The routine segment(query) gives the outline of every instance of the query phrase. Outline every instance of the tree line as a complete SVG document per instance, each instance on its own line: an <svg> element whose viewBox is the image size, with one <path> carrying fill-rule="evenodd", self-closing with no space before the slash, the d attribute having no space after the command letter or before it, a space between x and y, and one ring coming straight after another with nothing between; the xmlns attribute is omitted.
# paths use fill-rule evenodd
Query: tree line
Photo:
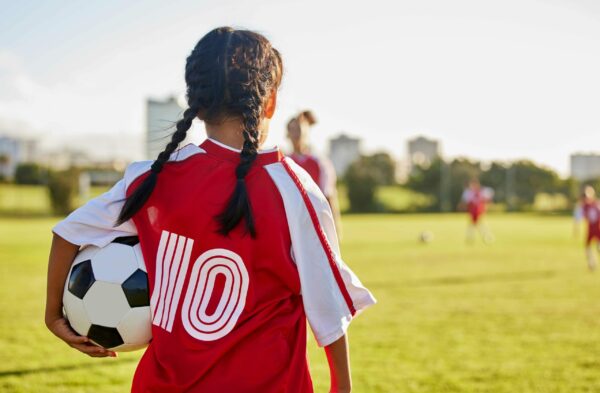
<svg viewBox="0 0 600 393"><path fill-rule="evenodd" d="M510 211L524 211L533 210L536 200L539 196L560 197L561 202L555 210L568 211L578 197L583 184L572 178L561 178L556 171L527 160L485 163L465 158L459 158L447 161L439 159L428 165L418 165L413 167L406 181L402 185L396 182L396 164L388 153L378 153L368 156L362 156L350 166L342 180L346 185L351 211L363 212L386 211L376 197L377 187L397 185L428 196L430 202L418 210L431 211L456 211L466 184L472 179L479 179L482 185L493 188L495 192L494 203L498 209ZM600 188L600 178L585 183Z"/></svg>

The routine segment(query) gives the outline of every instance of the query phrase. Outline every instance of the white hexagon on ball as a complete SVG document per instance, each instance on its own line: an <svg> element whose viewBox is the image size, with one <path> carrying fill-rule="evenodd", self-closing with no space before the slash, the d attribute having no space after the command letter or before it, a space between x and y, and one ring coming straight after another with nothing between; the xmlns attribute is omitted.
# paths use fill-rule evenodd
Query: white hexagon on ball
<svg viewBox="0 0 600 393"><path fill-rule="evenodd" d="M97 252L92 259L92 267L96 280L119 284L126 280L138 267L137 257L132 246L116 243L111 243Z"/></svg>
<svg viewBox="0 0 600 393"><path fill-rule="evenodd" d="M90 318L90 323L108 327L115 327L129 311L130 307L120 285L108 282L96 281L87 292L83 299L84 306Z"/></svg>
<svg viewBox="0 0 600 393"><path fill-rule="evenodd" d="M117 351L132 350L143 348L147 346L152 337L151 324L151 317L150 306L146 307L138 307L130 309L129 313L121 320L117 326L117 329L124 342L122 346L116 348Z"/></svg>

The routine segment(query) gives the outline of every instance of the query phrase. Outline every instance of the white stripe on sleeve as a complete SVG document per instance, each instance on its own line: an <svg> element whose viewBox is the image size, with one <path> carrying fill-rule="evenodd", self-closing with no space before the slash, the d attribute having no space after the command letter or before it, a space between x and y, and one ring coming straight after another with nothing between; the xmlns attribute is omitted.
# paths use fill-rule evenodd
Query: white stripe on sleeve
<svg viewBox="0 0 600 393"><path fill-rule="evenodd" d="M285 159L285 163L275 163L265 167L274 182L282 197L291 238L293 256L299 272L303 302L308 321L319 345L323 346L331 344L345 333L355 313L360 311L376 302L371 293L365 288L357 277L341 259L333 217L328 203L317 185L306 172L291 160ZM311 215L312 208L318 219L316 225ZM287 165L293 173L288 172Z"/></svg>

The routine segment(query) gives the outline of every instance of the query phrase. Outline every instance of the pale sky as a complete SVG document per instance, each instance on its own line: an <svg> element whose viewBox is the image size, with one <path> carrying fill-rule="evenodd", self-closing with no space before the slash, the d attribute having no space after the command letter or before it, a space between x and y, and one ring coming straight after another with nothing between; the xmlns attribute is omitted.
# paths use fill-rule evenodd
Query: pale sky
<svg viewBox="0 0 600 393"><path fill-rule="evenodd" d="M405 154L405 139L420 134L441 139L445 156L468 156L483 160L527 157L567 174L569 154L575 151L600 151L600 0L423 0L367 1L279 0L247 1L240 0L172 1L0 1L0 131L24 130L40 138L44 144L80 143L89 150L109 151L135 159L141 157L144 127L145 99L184 93L183 73L185 58L202 35L220 25L249 28L264 33L283 54L285 71L278 112L273 120L269 144L285 145L285 122L296 111L310 107L320 119L311 136L315 149L325 152L329 138L343 132L362 138L366 150L386 149L399 158ZM193 129L200 138L201 127Z"/></svg>

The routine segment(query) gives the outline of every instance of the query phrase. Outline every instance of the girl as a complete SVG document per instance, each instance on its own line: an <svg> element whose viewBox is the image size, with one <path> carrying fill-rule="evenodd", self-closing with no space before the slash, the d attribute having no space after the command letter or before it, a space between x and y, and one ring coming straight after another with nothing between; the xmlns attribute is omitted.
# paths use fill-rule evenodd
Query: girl
<svg viewBox="0 0 600 393"><path fill-rule="evenodd" d="M283 70L280 54L261 34L224 27L213 30L200 40L187 59L185 74L188 106L169 143L154 161L132 163L123 177L110 191L82 206L53 228L54 235L49 262L46 324L53 333L73 347L93 357L116 355L90 344L86 338L75 335L61 313L62 290L71 262L81 246L92 244L101 247L120 236L138 235L146 263L151 293L152 327L153 339L141 359L133 379L132 392L313 392L306 356L306 318L319 344L325 347L331 371L331 392L350 392L351 384L346 333L349 323L358 312L376 301L341 259L331 212L327 201L309 175L276 149L261 151L275 108ZM190 144L176 151L196 117L204 121L209 138L199 146Z"/></svg>
<svg viewBox="0 0 600 393"><path fill-rule="evenodd" d="M584 187L579 203L576 205L574 213L575 223L575 228L577 229L581 221L585 220L587 224L587 234L585 242L585 251L589 270L593 272L596 270L597 263L596 252L593 248L593 242L596 242L597 251L600 251L600 204L596 197L595 189L589 185Z"/></svg>
<svg viewBox="0 0 600 393"><path fill-rule="evenodd" d="M329 160L312 155L308 144L308 133L310 129L317 121L313 112L309 110L304 110L289 120L287 127L287 135L292 145L293 152L288 156L308 173L314 181L318 185L328 201L332 210L339 235L340 223L340 215L337 197L336 182L336 174L332 164Z"/></svg>

